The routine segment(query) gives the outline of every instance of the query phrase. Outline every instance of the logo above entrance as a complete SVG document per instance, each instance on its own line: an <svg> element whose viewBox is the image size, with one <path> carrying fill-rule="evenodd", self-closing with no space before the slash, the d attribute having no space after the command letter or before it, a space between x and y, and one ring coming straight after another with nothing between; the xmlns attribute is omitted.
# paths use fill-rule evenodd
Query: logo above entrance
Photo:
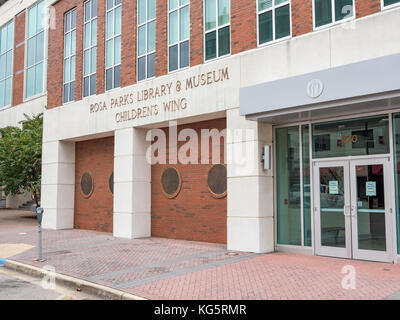
<svg viewBox="0 0 400 320"><path fill-rule="evenodd" d="M314 98L314 99L320 96L322 93L324 89L324 85L322 81L318 79L312 79L314 80L310 80L307 84L306 90L307 94L310 98Z"/></svg>

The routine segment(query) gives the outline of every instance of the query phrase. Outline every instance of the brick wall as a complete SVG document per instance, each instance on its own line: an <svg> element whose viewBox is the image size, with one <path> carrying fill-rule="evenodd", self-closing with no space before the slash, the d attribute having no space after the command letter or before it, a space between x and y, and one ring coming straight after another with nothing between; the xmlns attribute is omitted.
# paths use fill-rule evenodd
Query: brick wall
<svg viewBox="0 0 400 320"><path fill-rule="evenodd" d="M97 44L96 75L96 94L101 94L105 92L105 28L106 6L106 0L98 0L98 5L97 28Z"/></svg>
<svg viewBox="0 0 400 320"><path fill-rule="evenodd" d="M74 228L109 232L113 232L113 196L109 188L109 176L113 173L114 159L114 137L108 137L106 138L77 142L76 147L75 182L75 199L74 222ZM80 184L82 175L86 172L89 172L93 178L94 184L94 188L93 192L89 198L85 198L82 193Z"/></svg>
<svg viewBox="0 0 400 320"><path fill-rule="evenodd" d="M167 42L168 36L168 28L167 24L168 6L167 8L168 1L162 1L158 0L156 3L156 61L155 70L156 76L160 76L168 73L168 58L167 54L168 50L167 48L168 46Z"/></svg>
<svg viewBox="0 0 400 320"><path fill-rule="evenodd" d="M82 57L83 1L75 0L61 0L54 5L56 9L56 28L49 31L48 102L48 108L60 106L62 102L63 48L63 16L65 12L77 6L77 40L76 81L75 100L82 99ZM252 49L257 47L257 15L256 1L238 0L231 0L231 53L233 54ZM121 60L121 87L128 86L136 83L137 21L137 0L122 0L122 37ZM168 21L167 17L168 13L166 0L158 0L156 10L156 76L168 74L168 46L167 41ZM203 63L203 43L204 39L203 20L203 6L204 0L190 0L190 65L194 66ZM105 0L98 0L97 65L97 95L105 92L105 16L106 4ZM292 36L296 37L313 31L312 14L312 0L292 0L291 4L292 24ZM380 0L355 0L357 19L380 11ZM14 105L21 102L21 76L14 77L14 87L16 91L13 95ZM16 28L25 23L22 17L20 23L16 23ZM23 45L15 49L23 52ZM14 65L15 73L20 66ZM14 61L22 61L20 58Z"/></svg>
<svg viewBox="0 0 400 320"><path fill-rule="evenodd" d="M356 13L356 17L359 18L378 12L381 10L381 1L379 0L356 0L355 3Z"/></svg>
<svg viewBox="0 0 400 320"><path fill-rule="evenodd" d="M313 23L312 0L292 0L291 4L292 24L292 36L294 37L302 35L313 31Z"/></svg>
<svg viewBox="0 0 400 320"><path fill-rule="evenodd" d="M14 23L14 39L13 76L13 80L12 105L14 106L22 103L24 96L24 60L25 50L25 26L26 12L25 10L16 15Z"/></svg>
<svg viewBox="0 0 400 320"><path fill-rule="evenodd" d="M62 105L63 83L63 64L64 42L64 14L74 8L76 8L76 16L77 20L76 29L76 59L75 82L75 101L82 100L82 58L83 36L83 1L77 0L70 0L68 1L59 1L54 5L55 9L55 28L50 28L49 32L48 61L48 69L47 88L48 92L47 103L47 107L50 108L56 107ZM105 0L99 0L100 3Z"/></svg>
<svg viewBox="0 0 400 320"><path fill-rule="evenodd" d="M203 30L203 4L204 0L191 0L190 3L190 18L191 22L190 27L190 66L194 66L203 63L203 43L204 39Z"/></svg>
<svg viewBox="0 0 400 320"><path fill-rule="evenodd" d="M163 164L157 164L152 166L151 173L152 184L151 185L151 230L152 236L219 243L226 243L227 202L226 197L218 199L213 197L207 187L207 177L208 171L212 164L192 164L184 165L179 163L175 165ZM161 176L163 171L169 166L173 166L180 172L182 180L182 186L179 194L173 199L168 198L163 194L161 184ZM178 126L178 132L185 128L194 128L200 137L200 129L210 129L215 128L219 130L226 128L226 118ZM224 146L222 142L220 146L220 150L221 160L224 156ZM201 155L200 152L200 138L199 140L199 160ZM179 141L178 148L185 143ZM163 130L168 134L168 129ZM210 160L212 155L210 151Z"/></svg>
<svg viewBox="0 0 400 320"><path fill-rule="evenodd" d="M257 47L257 25L256 21L257 17L256 1L240 0L231 0L231 53L234 54L244 51L252 49Z"/></svg>
<svg viewBox="0 0 400 320"><path fill-rule="evenodd" d="M136 46L137 30L136 26L137 22L137 1L129 0L122 0L122 27L121 62L121 87L129 86L136 83L136 61L137 57L136 52Z"/></svg>

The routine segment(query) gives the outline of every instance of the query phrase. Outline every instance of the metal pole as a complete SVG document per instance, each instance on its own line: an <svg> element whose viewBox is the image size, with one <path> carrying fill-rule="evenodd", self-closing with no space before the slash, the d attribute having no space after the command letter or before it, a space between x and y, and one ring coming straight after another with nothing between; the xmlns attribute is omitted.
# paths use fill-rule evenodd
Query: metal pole
<svg viewBox="0 0 400 320"><path fill-rule="evenodd" d="M38 257L39 262L40 262L44 261L42 257L42 233L41 226L39 223L38 238L39 238L38 241L38 248L39 252Z"/></svg>
<svg viewBox="0 0 400 320"><path fill-rule="evenodd" d="M37 206L36 211L38 222L38 261L41 262L45 261L45 259L43 259L42 252L42 229L41 227L43 214L44 210L42 208L38 207Z"/></svg>

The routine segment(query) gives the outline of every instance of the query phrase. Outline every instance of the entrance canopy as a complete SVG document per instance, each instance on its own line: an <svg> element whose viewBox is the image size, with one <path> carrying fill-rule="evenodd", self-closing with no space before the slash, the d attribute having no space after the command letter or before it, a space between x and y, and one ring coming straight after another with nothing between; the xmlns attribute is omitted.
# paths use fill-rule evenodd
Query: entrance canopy
<svg viewBox="0 0 400 320"><path fill-rule="evenodd" d="M378 58L297 76L264 83L240 89L240 114L251 120L260 120L276 124L302 121L363 112L378 111L390 109L396 105L400 105L400 78L398 70L400 70L400 54L396 54Z"/></svg>

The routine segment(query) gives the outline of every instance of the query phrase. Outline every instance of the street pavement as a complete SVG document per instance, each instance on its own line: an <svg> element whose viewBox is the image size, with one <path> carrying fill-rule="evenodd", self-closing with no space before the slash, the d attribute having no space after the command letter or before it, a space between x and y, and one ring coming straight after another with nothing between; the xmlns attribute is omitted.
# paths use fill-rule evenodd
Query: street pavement
<svg viewBox="0 0 400 320"><path fill-rule="evenodd" d="M91 300L98 299L98 297L87 294L83 292L78 292L72 288L69 288L55 284L52 288L49 281L44 281L44 288L42 283L43 279L40 279L4 268L0 268L0 300Z"/></svg>
<svg viewBox="0 0 400 320"><path fill-rule="evenodd" d="M295 254L280 252L268 254L259 254L228 251L225 245L190 241L156 238L145 238L132 240L115 238L109 233L73 229L69 230L43 230L44 263L37 262L37 230L35 220L30 226L23 217L25 214L16 212L24 226L19 225L18 219L9 218L10 212L0 211L0 258L5 258L38 267L51 266L56 272L120 290L149 299L232 299L236 300L257 299L382 299L399 297L400 285L400 265ZM11 246L15 249L6 257L2 256L2 250ZM8 228L2 228L2 217L6 217Z"/></svg>

